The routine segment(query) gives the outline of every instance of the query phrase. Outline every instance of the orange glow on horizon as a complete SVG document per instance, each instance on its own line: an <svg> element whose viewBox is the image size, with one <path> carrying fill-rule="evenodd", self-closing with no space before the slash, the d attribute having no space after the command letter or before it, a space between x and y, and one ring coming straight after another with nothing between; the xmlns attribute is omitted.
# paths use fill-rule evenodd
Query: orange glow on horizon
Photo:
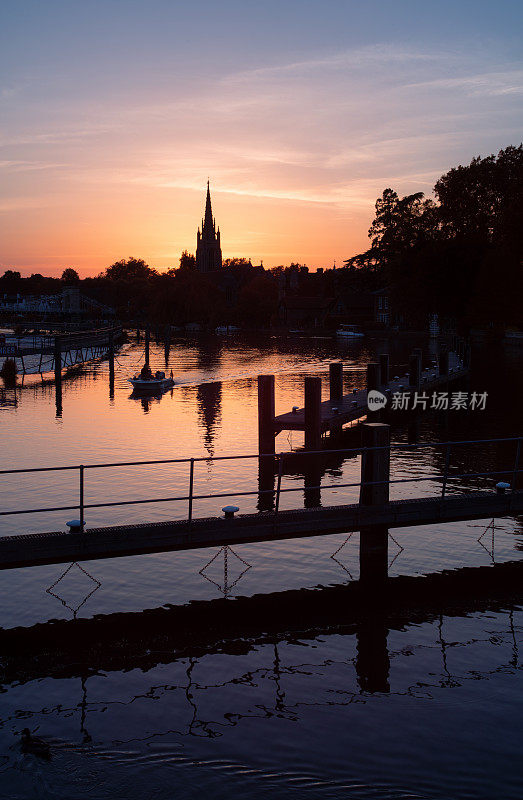
<svg viewBox="0 0 523 800"><path fill-rule="evenodd" d="M57 276L67 267L73 266L82 277L94 276L116 261L131 256L142 258L151 266L161 271L178 266L181 253L185 250L194 254L196 247L196 232L204 212L205 190L161 189L138 186L134 192L117 186L101 194L96 190L65 198L56 197L45 207L26 208L21 216L16 209L3 213L11 219L3 239L2 268L20 270L24 276L36 272ZM298 262L306 264L312 269L341 265L342 260L368 247L366 233L373 209L351 213L324 203L250 196L221 191L211 183L213 213L221 230L223 258L249 257L254 265L262 262L266 268Z"/></svg>

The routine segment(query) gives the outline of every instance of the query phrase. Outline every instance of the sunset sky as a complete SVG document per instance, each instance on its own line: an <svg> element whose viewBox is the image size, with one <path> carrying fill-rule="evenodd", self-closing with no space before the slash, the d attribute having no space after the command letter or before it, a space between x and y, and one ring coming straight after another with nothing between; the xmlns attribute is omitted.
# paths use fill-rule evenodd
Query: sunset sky
<svg viewBox="0 0 523 800"><path fill-rule="evenodd" d="M183 249L195 252L196 230L204 210L206 180L210 178L214 213L222 233L223 257L245 256L268 267L298 261L314 267L333 265L366 248L375 199L389 185L401 194L419 191L430 193L437 178L451 167L523 140L522 3L467 0L434 3L313 0L178 2L174 0L5 1L0 12L1 126L0 268L59 275L66 266L76 267L82 276L94 275L116 260L133 255L161 270L177 265Z"/></svg>

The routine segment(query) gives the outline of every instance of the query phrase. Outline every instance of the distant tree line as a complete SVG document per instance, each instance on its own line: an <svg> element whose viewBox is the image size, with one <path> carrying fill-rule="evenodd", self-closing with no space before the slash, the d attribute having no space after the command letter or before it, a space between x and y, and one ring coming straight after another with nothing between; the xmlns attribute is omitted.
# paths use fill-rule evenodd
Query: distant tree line
<svg viewBox="0 0 523 800"><path fill-rule="evenodd" d="M523 146L509 147L485 158L474 158L470 164L452 169L438 180L434 188L435 200L425 199L422 192L402 197L388 187L376 202L374 219L369 230L370 249L345 261L350 270L375 276L378 282L389 287L393 305L405 314L422 319L431 311L458 318L464 326L522 325L521 299L523 290Z"/></svg>
<svg viewBox="0 0 523 800"><path fill-rule="evenodd" d="M244 258L225 259L222 270L211 273L198 272L194 255L184 251L177 266L160 273L135 256L115 262L96 277L81 280L73 267L65 269L60 280L35 274L23 279L18 272L8 269L0 279L0 294L49 294L58 292L63 285L78 284L83 292L114 308L121 320L147 320L178 325L194 322L204 325L235 324L250 327L264 327L277 320L279 296L292 292L333 298L344 292L368 292L387 287L392 306L413 325L425 330L427 315L434 312L459 319L463 326L522 325L521 299L523 292L523 145L507 147L496 155L473 159L469 166L453 168L439 179L434 188L435 200L425 198L421 192L402 197L389 187L375 203L375 216L369 229L370 249L348 259L343 269L329 269L310 274L305 266L295 263L266 270Z"/></svg>

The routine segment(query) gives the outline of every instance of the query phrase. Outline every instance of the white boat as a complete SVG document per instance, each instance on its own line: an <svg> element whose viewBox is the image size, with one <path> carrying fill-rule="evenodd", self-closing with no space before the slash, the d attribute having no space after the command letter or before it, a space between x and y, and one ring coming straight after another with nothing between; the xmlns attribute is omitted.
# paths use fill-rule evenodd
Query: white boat
<svg viewBox="0 0 523 800"><path fill-rule="evenodd" d="M364 336L363 332L360 331L356 325L341 325L339 329L336 330L336 335L341 338L358 338Z"/></svg>
<svg viewBox="0 0 523 800"><path fill-rule="evenodd" d="M132 385L134 390L139 391L149 391L154 392L163 391L167 389L172 388L175 384L173 377L167 378L164 372L158 371L149 378L145 378L138 374L128 380Z"/></svg>

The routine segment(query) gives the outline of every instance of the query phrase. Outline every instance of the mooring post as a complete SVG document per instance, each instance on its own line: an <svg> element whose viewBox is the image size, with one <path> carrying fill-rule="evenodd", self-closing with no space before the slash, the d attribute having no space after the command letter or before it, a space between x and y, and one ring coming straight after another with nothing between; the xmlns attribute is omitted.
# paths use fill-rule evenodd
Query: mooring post
<svg viewBox="0 0 523 800"><path fill-rule="evenodd" d="M149 367L150 345L150 328L148 324L145 329L145 365Z"/></svg>
<svg viewBox="0 0 523 800"><path fill-rule="evenodd" d="M62 378L61 371L62 367L61 346L61 337L56 335L54 343L54 361L55 383L55 395L56 417L61 419L63 410L62 405Z"/></svg>
<svg viewBox="0 0 523 800"><path fill-rule="evenodd" d="M373 390L377 390L380 384L380 365L376 362L371 362L367 364L367 373L366 384L367 392Z"/></svg>
<svg viewBox="0 0 523 800"><path fill-rule="evenodd" d="M439 375L443 377L448 375L449 371L449 352L446 350L440 351L438 359L439 369Z"/></svg>
<svg viewBox="0 0 523 800"><path fill-rule="evenodd" d="M469 341L467 341L464 348L463 361L463 366L468 369L470 367L471 359L471 345Z"/></svg>
<svg viewBox="0 0 523 800"><path fill-rule="evenodd" d="M363 425L363 447L361 469L360 504L366 506L380 506L389 502L390 462L390 426L382 423L368 423ZM388 569L388 528L383 525L372 525L363 527L360 533L360 582L369 586L382 583L386 580Z"/></svg>
<svg viewBox="0 0 523 800"><path fill-rule="evenodd" d="M61 384L61 372L62 368L61 349L61 340L60 336L55 336L54 345L54 365L55 381L56 385Z"/></svg>
<svg viewBox="0 0 523 800"><path fill-rule="evenodd" d="M140 340L140 328L141 327L137 326L136 333L136 341L139 342Z"/></svg>
<svg viewBox="0 0 523 800"><path fill-rule="evenodd" d="M409 358L409 385L412 387L419 388L421 383L421 358L419 353L413 352Z"/></svg>
<svg viewBox="0 0 523 800"><path fill-rule="evenodd" d="M258 375L258 424L259 454L275 454L275 432L274 428L275 408L275 379L274 375Z"/></svg>
<svg viewBox="0 0 523 800"><path fill-rule="evenodd" d="M113 400L114 398L114 381L115 377L114 366L114 335L112 330L109 334L108 350L109 362L109 389L110 399Z"/></svg>
<svg viewBox="0 0 523 800"><path fill-rule="evenodd" d="M305 377L305 449L310 450L319 450L321 446L321 377Z"/></svg>
<svg viewBox="0 0 523 800"><path fill-rule="evenodd" d="M387 386L389 382L389 354L384 353L379 355L380 377L380 382L383 387Z"/></svg>
<svg viewBox="0 0 523 800"><path fill-rule="evenodd" d="M336 402L341 401L343 397L343 362L332 362L329 366L329 378L330 402Z"/></svg>

